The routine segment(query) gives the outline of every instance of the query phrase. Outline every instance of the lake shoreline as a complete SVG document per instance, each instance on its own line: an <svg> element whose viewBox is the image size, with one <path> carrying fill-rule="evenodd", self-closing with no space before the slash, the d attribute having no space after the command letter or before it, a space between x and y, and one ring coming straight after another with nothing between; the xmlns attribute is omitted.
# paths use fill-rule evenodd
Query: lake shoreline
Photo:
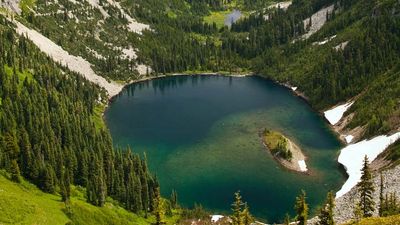
<svg viewBox="0 0 400 225"><path fill-rule="evenodd" d="M103 112L103 119L105 114L104 113L110 105L112 101L114 101L116 96L120 96L122 92L127 87L132 84L150 81L160 78L176 77L183 76L216 76L240 78L241 77L248 77L255 76L270 81L275 84L276 84L284 89L289 89L292 95L298 98L302 99L302 101L310 106L310 110L316 112L324 118L321 112L312 107L306 96L294 87L293 87L288 84L281 83L261 75L256 74L252 73L243 73L231 74L226 72L222 73L217 73L205 72L203 73L178 73L164 74L162 75L145 77L131 81L125 84L124 87L120 93L111 97L107 104L105 109ZM309 175L310 174L288 168L280 162L279 163L282 167L287 169L293 172ZM333 128L333 127L329 125L329 128L333 131L332 134L337 134ZM338 168L344 172L346 172L343 168L339 167L342 164L338 163ZM280 161L275 157L274 157L276 161ZM341 140L339 139L336 137L337 140ZM337 160L334 161L337 162Z"/></svg>
<svg viewBox="0 0 400 225"><path fill-rule="evenodd" d="M133 80L130 81L123 84L123 87L120 92L114 95L110 95L108 99L110 103L111 102L112 102L114 98L122 93L126 87L132 84L141 83L141 82L150 81L156 79L167 78L167 77L188 76L216 76L235 77L239 77L258 76L252 73L243 73L231 74L227 72L206 72L202 73L200 72L198 73L174 73L164 74L153 76L149 76Z"/></svg>

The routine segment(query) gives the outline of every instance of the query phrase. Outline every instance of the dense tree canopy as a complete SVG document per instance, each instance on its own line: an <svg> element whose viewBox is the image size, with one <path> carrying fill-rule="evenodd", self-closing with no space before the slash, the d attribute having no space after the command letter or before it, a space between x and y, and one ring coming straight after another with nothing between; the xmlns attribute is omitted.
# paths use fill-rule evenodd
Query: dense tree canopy
<svg viewBox="0 0 400 225"><path fill-rule="evenodd" d="M108 131L96 127L94 121L94 110L106 96L104 91L85 80L81 76L72 73L56 64L38 50L24 37L18 37L4 17L0 16L0 167L10 172L14 181L18 182L20 175L31 181L44 191L51 193L60 192L64 201L68 200L70 194L69 185L72 184L86 187L88 202L100 206L104 205L107 195L117 200L127 209L134 212L151 211L154 194L158 184L154 177L148 171L146 160L132 153L130 149L114 151Z"/></svg>

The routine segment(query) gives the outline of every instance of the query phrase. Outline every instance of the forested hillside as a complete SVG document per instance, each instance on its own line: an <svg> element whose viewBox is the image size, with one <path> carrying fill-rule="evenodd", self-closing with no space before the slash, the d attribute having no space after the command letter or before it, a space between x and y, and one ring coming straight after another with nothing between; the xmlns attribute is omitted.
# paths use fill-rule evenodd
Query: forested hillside
<svg viewBox="0 0 400 225"><path fill-rule="evenodd" d="M400 92L399 86L400 20L398 16L400 7L399 3L395 1L345 1L345 3L336 3L334 12L329 18L327 23L322 29L308 40L269 49L263 55L258 57L255 70L273 79L299 86L315 107L319 109L323 109L340 102L344 102L357 96L354 106L346 113L351 114L355 111L355 115L347 127L351 129L360 126L365 126L365 136L370 137L374 135L382 134L398 128L399 124L399 109L398 100Z"/></svg>
<svg viewBox="0 0 400 225"><path fill-rule="evenodd" d="M43 191L50 193L59 193L63 201L68 203L71 193L70 185L77 185L86 188L85 196L88 202L97 206L104 206L109 196L118 202L126 209L133 212L146 214L153 211L155 199L159 196L159 189L157 181L149 172L146 163L146 159L127 150L118 149L114 151L110 136L107 130L95 124L96 116L95 111L106 97L104 91L75 74L56 64L43 54L25 38L17 36L13 29L13 25L0 15L0 98L1 102L0 115L0 168L9 172L13 181L20 182L22 176L36 185Z"/></svg>

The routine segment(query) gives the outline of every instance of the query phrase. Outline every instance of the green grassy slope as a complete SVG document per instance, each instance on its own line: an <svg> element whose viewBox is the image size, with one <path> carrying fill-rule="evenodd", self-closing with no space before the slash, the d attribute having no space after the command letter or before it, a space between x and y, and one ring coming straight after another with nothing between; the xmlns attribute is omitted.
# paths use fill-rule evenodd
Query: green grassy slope
<svg viewBox="0 0 400 225"><path fill-rule="evenodd" d="M348 223L345 225L350 225L354 224L359 225L400 225L400 215L396 215L394 216L386 217L370 218L366 218L357 223L353 222Z"/></svg>
<svg viewBox="0 0 400 225"><path fill-rule="evenodd" d="M127 211L117 205L113 204L111 200L103 207L96 207L86 202L81 188L73 187L71 202L68 209L64 203L60 201L61 197L57 195L49 194L42 192L35 186L24 180L19 184L12 182L6 178L7 174L1 171L0 180L0 224L23 224L60 225L65 224L98 225L104 224L105 225L111 224L122 225L141 225L150 224L155 221L152 215L147 219ZM177 213L175 216L168 219L166 224L175 224L178 218Z"/></svg>
<svg viewBox="0 0 400 225"><path fill-rule="evenodd" d="M20 184L17 184L10 181L2 175L0 175L0 224L52 224L56 225L59 224L65 224L69 221L67 215L61 210L65 208L64 203L60 202L60 197L42 192L33 185L25 181Z"/></svg>

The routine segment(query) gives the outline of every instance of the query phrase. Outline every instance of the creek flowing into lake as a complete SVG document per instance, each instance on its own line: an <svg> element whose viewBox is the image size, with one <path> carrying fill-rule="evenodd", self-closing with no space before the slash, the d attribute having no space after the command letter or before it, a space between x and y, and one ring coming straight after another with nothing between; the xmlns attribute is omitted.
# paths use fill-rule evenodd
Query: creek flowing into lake
<svg viewBox="0 0 400 225"><path fill-rule="evenodd" d="M124 89L112 102L104 115L115 145L123 147L130 146L134 152L141 153L146 152L150 169L159 179L163 196L169 198L172 189L177 190L180 204L186 207L190 207L197 202L214 214L229 214L234 192L240 190L244 200L249 204L251 212L261 221L281 222L286 212L294 215L293 207L295 199L303 188L307 193L307 199L313 213L322 204L328 191L337 191L344 182L345 177L336 160L341 145L319 114L312 110L306 102L295 96L290 90L265 79L255 76L239 78L235 77L196 75L198 76L179 76L156 79L133 84ZM301 147L308 158L307 165L311 174L305 175L289 171L280 166L262 144L259 134L265 128L280 131Z"/></svg>

